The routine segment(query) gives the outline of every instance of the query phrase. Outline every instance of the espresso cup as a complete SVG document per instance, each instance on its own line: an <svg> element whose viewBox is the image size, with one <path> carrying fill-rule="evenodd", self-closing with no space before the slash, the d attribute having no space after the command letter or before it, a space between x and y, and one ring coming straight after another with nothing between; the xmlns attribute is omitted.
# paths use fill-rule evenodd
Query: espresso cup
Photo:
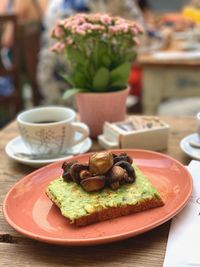
<svg viewBox="0 0 200 267"><path fill-rule="evenodd" d="M29 110L20 113L17 117L17 121L20 134L25 144L28 149L32 154L53 156L68 153L70 153L70 150L76 145L80 143L89 136L89 130L86 124L78 122L75 122L76 116L75 111L69 108L61 107L40 107Z"/></svg>

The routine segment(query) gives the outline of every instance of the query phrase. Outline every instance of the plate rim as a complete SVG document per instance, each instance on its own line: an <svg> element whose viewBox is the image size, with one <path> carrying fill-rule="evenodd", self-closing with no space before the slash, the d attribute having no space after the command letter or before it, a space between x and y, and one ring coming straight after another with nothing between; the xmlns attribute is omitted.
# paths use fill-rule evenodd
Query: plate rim
<svg viewBox="0 0 200 267"><path fill-rule="evenodd" d="M187 155L194 159L199 160L200 160L200 155L199 157L194 155L186 150L184 146L184 144L186 141L188 139L193 136L196 136L197 134L198 133L194 133L190 134L181 139L180 143L180 147L183 152Z"/></svg>
<svg viewBox="0 0 200 267"><path fill-rule="evenodd" d="M185 166L177 160L170 156L162 153L148 150L138 149L111 149L107 151L118 152L125 151L129 152L154 154L168 159L174 162L184 169L189 179L190 186L186 196L185 195L184 201L180 203L176 208L176 211L171 211L161 218L154 222L153 222L146 227L141 226L137 231L137 234L133 231L129 231L125 233L116 234L103 237L99 237L82 239L64 239L52 237L48 237L43 235L38 235L29 231L25 230L13 222L9 217L6 211L6 204L8 200L10 195L15 188L19 184L27 179L32 176L34 176L40 172L43 172L44 169L53 167L55 165L59 165L63 160L58 161L38 169L25 176L15 183L10 189L7 193L4 199L3 204L3 213L4 217L10 226L20 233L32 239L38 240L46 243L70 246L83 246L103 244L123 240L144 233L157 227L161 225L169 220L179 213L186 205L192 193L193 187L193 183L191 174ZM95 152L91 152L89 153L81 154L74 157L78 158L84 156L89 156Z"/></svg>

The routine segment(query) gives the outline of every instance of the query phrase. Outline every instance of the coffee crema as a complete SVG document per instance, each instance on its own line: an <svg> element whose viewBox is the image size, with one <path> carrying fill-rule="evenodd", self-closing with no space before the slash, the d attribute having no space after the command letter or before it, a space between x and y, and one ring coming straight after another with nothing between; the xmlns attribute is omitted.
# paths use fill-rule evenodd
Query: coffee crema
<svg viewBox="0 0 200 267"><path fill-rule="evenodd" d="M60 121L35 121L31 123L43 124L50 123L55 123Z"/></svg>

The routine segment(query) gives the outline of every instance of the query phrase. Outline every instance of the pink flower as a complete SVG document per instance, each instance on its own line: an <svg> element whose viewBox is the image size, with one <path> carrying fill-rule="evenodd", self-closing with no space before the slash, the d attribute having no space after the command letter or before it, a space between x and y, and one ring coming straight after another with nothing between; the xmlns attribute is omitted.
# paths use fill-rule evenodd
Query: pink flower
<svg viewBox="0 0 200 267"><path fill-rule="evenodd" d="M114 26L110 26L109 28L109 32L113 33L114 34L127 33L129 29L128 25L124 23L124 24Z"/></svg>
<svg viewBox="0 0 200 267"><path fill-rule="evenodd" d="M142 28L133 21L124 19L124 18L110 16L109 14L102 14L98 13L96 14L78 14L74 16L69 17L66 19L58 21L53 30L52 36L56 38L60 41L51 49L59 53L64 51L66 47L72 45L78 47L84 45L87 52L93 49L92 47L92 43L89 41L91 37L95 36L97 42L103 41L109 45L110 42L116 50L124 43L128 46L131 44L127 42L132 38L132 45L137 44L137 46L139 41L136 37L142 32ZM123 35L126 38L122 38Z"/></svg>
<svg viewBox="0 0 200 267"><path fill-rule="evenodd" d="M76 28L75 32L80 35L84 36L86 33L85 29L81 26L77 27L79 28Z"/></svg>
<svg viewBox="0 0 200 267"><path fill-rule="evenodd" d="M73 44L74 41L73 40L71 37L68 37L66 40L66 44L69 45Z"/></svg>
<svg viewBox="0 0 200 267"><path fill-rule="evenodd" d="M63 18L62 20L58 20L57 24L60 26L64 26L65 22L65 20Z"/></svg>
<svg viewBox="0 0 200 267"><path fill-rule="evenodd" d="M139 32L138 28L134 26L134 27L131 28L131 30L132 34L137 35Z"/></svg>
<svg viewBox="0 0 200 267"><path fill-rule="evenodd" d="M122 32L127 33L129 29L128 25L125 23L123 23L117 26L116 27L119 32Z"/></svg>
<svg viewBox="0 0 200 267"><path fill-rule="evenodd" d="M102 15L100 18L100 22L103 24L108 25L112 23L112 20L110 16L106 14Z"/></svg>
<svg viewBox="0 0 200 267"><path fill-rule="evenodd" d="M63 52L65 48L65 44L62 42L59 42L55 43L51 49L51 51L59 53L62 53Z"/></svg>
<svg viewBox="0 0 200 267"><path fill-rule="evenodd" d="M81 24L87 21L85 20L87 16L84 14L77 14L77 15L73 17L73 20L77 22L79 24Z"/></svg>
<svg viewBox="0 0 200 267"><path fill-rule="evenodd" d="M86 31L88 30L92 30L94 27L94 25L90 23L85 23L81 25L82 29Z"/></svg>
<svg viewBox="0 0 200 267"><path fill-rule="evenodd" d="M109 26L108 29L109 32L113 34L116 34L117 32L116 26Z"/></svg>
<svg viewBox="0 0 200 267"><path fill-rule="evenodd" d="M142 27L139 25L133 22L131 22L130 25L131 28L135 28L135 30L136 34L141 33L143 33L144 32Z"/></svg>
<svg viewBox="0 0 200 267"><path fill-rule="evenodd" d="M93 30L98 31L104 31L105 30L104 26L100 25L93 25Z"/></svg>
<svg viewBox="0 0 200 267"><path fill-rule="evenodd" d="M118 17L116 17L115 24L116 25L122 24L126 23L126 20L122 18Z"/></svg>
<svg viewBox="0 0 200 267"><path fill-rule="evenodd" d="M62 37L64 33L60 26L57 25L54 29L53 32L53 36L57 38L61 38Z"/></svg>
<svg viewBox="0 0 200 267"><path fill-rule="evenodd" d="M87 20L90 22L94 23L95 22L99 22L102 15L103 14L97 13L96 14L92 14L89 16L87 16Z"/></svg>
<svg viewBox="0 0 200 267"><path fill-rule="evenodd" d="M64 21L63 26L66 30L67 29L70 28L71 24L69 21Z"/></svg>

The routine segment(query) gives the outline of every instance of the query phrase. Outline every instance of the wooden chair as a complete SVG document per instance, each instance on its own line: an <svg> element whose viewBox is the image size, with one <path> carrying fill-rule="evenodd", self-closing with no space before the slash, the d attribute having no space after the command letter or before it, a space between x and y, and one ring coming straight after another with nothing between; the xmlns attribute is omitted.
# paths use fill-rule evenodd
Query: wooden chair
<svg viewBox="0 0 200 267"><path fill-rule="evenodd" d="M16 15L1 15L0 18L0 31L1 33L5 24L10 23L12 24L14 29L13 34L14 45L11 49L12 51L12 65L9 69L4 67L4 66L0 58L0 76L6 77L7 76L12 77L13 81L14 89L12 93L10 95L6 96L0 96L0 106L5 109L5 113L10 117L12 117L23 108L21 92L20 83L20 78L19 57L19 47L18 36L17 23L17 19Z"/></svg>
<svg viewBox="0 0 200 267"><path fill-rule="evenodd" d="M22 55L23 59L24 67L25 67L23 71L31 87L32 91L32 101L34 106L38 105L40 101L40 96L38 88L37 79L37 73L38 55L40 48L40 24L36 22L30 22L26 23L23 23L18 26L19 30L20 44L20 48L23 53Z"/></svg>

